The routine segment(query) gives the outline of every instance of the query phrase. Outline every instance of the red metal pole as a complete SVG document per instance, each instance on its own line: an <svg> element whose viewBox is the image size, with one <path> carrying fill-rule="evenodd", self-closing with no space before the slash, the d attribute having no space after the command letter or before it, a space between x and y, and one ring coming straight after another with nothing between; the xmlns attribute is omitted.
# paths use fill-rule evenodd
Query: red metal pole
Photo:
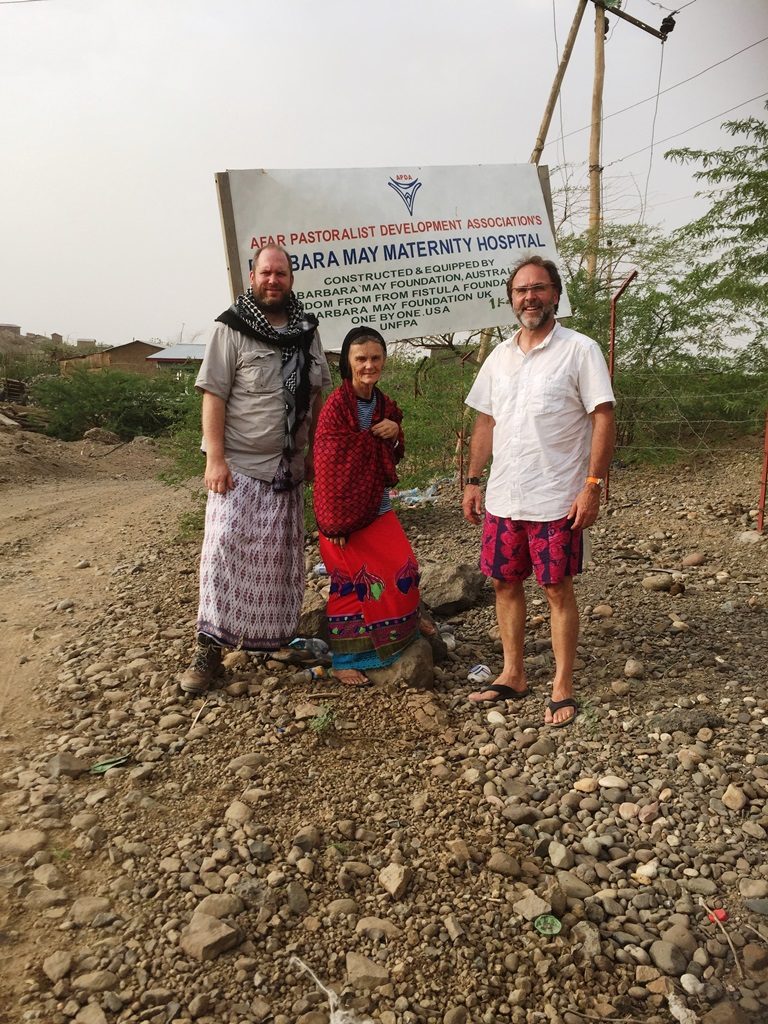
<svg viewBox="0 0 768 1024"><path fill-rule="evenodd" d="M759 496L757 526L758 532L763 533L766 499L766 491L768 483L768 411L767 409L764 436L764 455L762 471L760 497Z"/></svg>
<svg viewBox="0 0 768 1024"><path fill-rule="evenodd" d="M616 305L618 300L632 281L638 276L638 270L633 270L624 280L611 298L610 309L609 361L609 372L611 383L613 385L615 364L615 344L616 322ZM607 504L609 499L610 479L610 467L606 474L605 499Z"/></svg>
<svg viewBox="0 0 768 1024"><path fill-rule="evenodd" d="M616 306L618 300L629 285L638 275L638 270L633 270L625 279L611 298L609 355L609 371L612 384L614 377L615 355Z"/></svg>

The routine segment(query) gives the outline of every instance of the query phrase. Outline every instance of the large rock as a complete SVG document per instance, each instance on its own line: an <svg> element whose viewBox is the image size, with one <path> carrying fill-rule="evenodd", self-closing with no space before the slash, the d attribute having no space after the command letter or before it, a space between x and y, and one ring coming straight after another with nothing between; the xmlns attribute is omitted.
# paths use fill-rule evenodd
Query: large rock
<svg viewBox="0 0 768 1024"><path fill-rule="evenodd" d="M757 1024L757 1020L744 1010L736 1003L728 1001L723 1001L708 1011L701 1019L701 1024Z"/></svg>
<svg viewBox="0 0 768 1024"><path fill-rule="evenodd" d="M721 799L723 804L731 811L738 812L742 810L748 803L748 799L743 790L731 782L726 789Z"/></svg>
<svg viewBox="0 0 768 1024"><path fill-rule="evenodd" d="M57 950L49 956L43 961L42 968L43 972L54 984L66 976L70 971L73 961L73 957L70 952L63 950Z"/></svg>
<svg viewBox="0 0 768 1024"><path fill-rule="evenodd" d="M685 973L688 963L688 958L677 946L667 941L658 940L652 943L649 952L654 965L665 974L679 976Z"/></svg>
<svg viewBox="0 0 768 1024"><path fill-rule="evenodd" d="M368 674L375 683L398 687L402 685L418 690L432 690L434 686L434 665L431 646L425 638L419 637L412 642L392 665L380 669L368 670Z"/></svg>
<svg viewBox="0 0 768 1024"><path fill-rule="evenodd" d="M570 937L577 949L580 962L591 962L602 953L599 929L593 924L587 921L581 921L574 925L570 932Z"/></svg>
<svg viewBox="0 0 768 1024"><path fill-rule="evenodd" d="M116 974L108 970L96 970L75 977L72 981L72 986L76 989L88 992L104 992L118 989L118 979Z"/></svg>
<svg viewBox="0 0 768 1024"><path fill-rule="evenodd" d="M319 848L322 842L322 834L316 826L312 825L308 825L300 829L298 833L293 838L292 845L297 846L302 850L307 853Z"/></svg>
<svg viewBox="0 0 768 1024"><path fill-rule="evenodd" d="M307 589L304 598L297 632L297 636L306 637L316 637L328 641L328 633L326 611L326 600L319 591Z"/></svg>
<svg viewBox="0 0 768 1024"><path fill-rule="evenodd" d="M412 879L413 875L412 869L406 866L392 862L381 870L378 877L379 883L394 899L399 899L404 895L408 888Z"/></svg>
<svg viewBox="0 0 768 1024"><path fill-rule="evenodd" d="M455 566L448 563L423 567L420 585L422 599L433 612L443 615L450 615L472 608L478 601L485 586L485 578L477 568L464 564Z"/></svg>
<svg viewBox="0 0 768 1024"><path fill-rule="evenodd" d="M51 757L47 763L46 768L51 777L56 778L63 776L74 778L78 777L89 770L89 764L84 760L66 752L61 752Z"/></svg>
<svg viewBox="0 0 768 1024"><path fill-rule="evenodd" d="M309 907L309 898L305 888L298 880L294 879L289 882L286 889L287 903L292 914L299 915L305 914Z"/></svg>
<svg viewBox="0 0 768 1024"><path fill-rule="evenodd" d="M349 984L360 989L374 989L389 983L389 976L385 967L358 953L348 952L346 956L346 970Z"/></svg>
<svg viewBox="0 0 768 1024"><path fill-rule="evenodd" d="M748 530L738 534L735 539L737 544L748 545L757 544L761 542L764 538L760 532L753 530Z"/></svg>
<svg viewBox="0 0 768 1024"><path fill-rule="evenodd" d="M254 813L253 809L243 802L239 800L233 800L225 812L225 820L232 823L239 824L243 824L251 820Z"/></svg>
<svg viewBox="0 0 768 1024"><path fill-rule="evenodd" d="M402 933L400 929L390 920L376 917L364 917L357 921L355 928L355 933L364 935L369 938L375 939L386 938L398 938Z"/></svg>
<svg viewBox="0 0 768 1024"><path fill-rule="evenodd" d="M765 946L754 943L749 943L742 949L742 954L744 966L748 973L763 972L768 968L768 950Z"/></svg>
<svg viewBox="0 0 768 1024"><path fill-rule="evenodd" d="M573 867L575 862L575 858L573 852L562 844L556 841L550 843L547 853L550 862L555 869L560 869L567 870Z"/></svg>
<svg viewBox="0 0 768 1024"><path fill-rule="evenodd" d="M566 870L557 870L556 875L557 883L564 892L569 900L584 900L590 898L594 893L593 888L576 875Z"/></svg>
<svg viewBox="0 0 768 1024"><path fill-rule="evenodd" d="M81 897L74 901L70 911L70 917L75 924L82 925L91 924L98 915L108 912L111 908L111 904L109 899L105 897L86 896Z"/></svg>
<svg viewBox="0 0 768 1024"><path fill-rule="evenodd" d="M690 958L692 957L699 945L696 936L684 924L676 923L661 931L661 937L662 941L672 944L680 950Z"/></svg>
<svg viewBox="0 0 768 1024"><path fill-rule="evenodd" d="M513 904L513 909L517 914L530 921L541 915L550 913L552 908L549 904L538 896L533 891L529 890L522 898Z"/></svg>
<svg viewBox="0 0 768 1024"><path fill-rule="evenodd" d="M89 440L93 443L108 445L115 445L120 443L121 439L117 434L104 428L98 427L94 427L87 430L83 435L83 439Z"/></svg>
<svg viewBox="0 0 768 1024"><path fill-rule="evenodd" d="M96 1003L90 1003L80 1009L75 1018L75 1024L107 1024L107 1018L102 1008Z"/></svg>
<svg viewBox="0 0 768 1024"><path fill-rule="evenodd" d="M223 952L237 945L240 940L240 933L237 929L207 914L195 912L190 923L181 933L180 944L186 954L198 960L205 961L214 959Z"/></svg>
<svg viewBox="0 0 768 1024"><path fill-rule="evenodd" d="M519 878L522 873L520 862L514 857L503 851L496 850L490 857L487 863L487 867L489 871L508 877L512 877Z"/></svg>
<svg viewBox="0 0 768 1024"><path fill-rule="evenodd" d="M671 574L667 573L659 573L644 578L641 582L643 589L654 592L660 592L669 591L673 582L673 578Z"/></svg>
<svg viewBox="0 0 768 1024"><path fill-rule="evenodd" d="M0 835L0 857L9 857L24 861L45 847L48 838L45 833L36 829L25 829L10 832Z"/></svg>
<svg viewBox="0 0 768 1024"><path fill-rule="evenodd" d="M221 919L235 916L244 910L244 902L238 895L226 893L227 894L213 894L205 896L193 913L198 914L204 914L217 919Z"/></svg>
<svg viewBox="0 0 768 1024"><path fill-rule="evenodd" d="M695 550L684 556L681 563L683 567L696 567L702 565L706 560L706 555L703 551Z"/></svg>

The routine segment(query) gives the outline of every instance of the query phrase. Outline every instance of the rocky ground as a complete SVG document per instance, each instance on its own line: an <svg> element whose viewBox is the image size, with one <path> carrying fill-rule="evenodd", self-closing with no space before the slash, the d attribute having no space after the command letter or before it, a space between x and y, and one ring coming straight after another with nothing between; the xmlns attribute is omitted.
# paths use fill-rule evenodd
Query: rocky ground
<svg viewBox="0 0 768 1024"><path fill-rule="evenodd" d="M0 1021L90 1024L126 1022L323 1024L370 1020L389 1024L581 1024L585 1021L703 1024L768 1021L768 776L766 666L768 647L768 542L754 533L761 454L758 439L671 470L616 470L608 509L593 532L593 569L578 582L583 618L578 677L581 714L568 730L545 729L542 723L552 665L546 605L531 587L526 661L533 692L521 705L470 706L466 671L477 662L500 666L489 590L467 610L435 616L452 648L430 694L387 682L365 691L342 690L326 680L298 683L285 665L235 654L220 690L192 702L177 695L175 676L187 661L195 616L197 544L177 540L175 521L186 500L148 478L157 456L108 456L109 478L95 480L89 454L55 485L0 455L1 619L9 647L0 751ZM477 561L478 532L461 520L455 488L445 487L436 504L401 513L425 571ZM24 502L34 518L80 495L79 520L58 523L58 544L25 530ZM540 934L533 921L544 913L558 919L559 934ZM723 909L728 920L710 922L708 912ZM13 444L52 444L15 435ZM319 561L310 541L306 564Z"/></svg>

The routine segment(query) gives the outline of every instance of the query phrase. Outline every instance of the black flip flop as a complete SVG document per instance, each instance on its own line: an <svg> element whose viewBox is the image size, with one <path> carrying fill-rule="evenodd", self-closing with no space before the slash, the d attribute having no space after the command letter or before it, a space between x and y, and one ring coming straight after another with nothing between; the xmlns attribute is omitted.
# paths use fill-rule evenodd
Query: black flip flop
<svg viewBox="0 0 768 1024"><path fill-rule="evenodd" d="M564 728L570 726L579 714L579 704L572 698L567 698L561 701L549 701L547 707L553 716L558 710L569 707L574 709L574 714L568 718L560 722L553 722L545 723L546 727L557 728Z"/></svg>
<svg viewBox="0 0 768 1024"><path fill-rule="evenodd" d="M500 702L509 700L518 701L527 698L531 692L530 687L527 687L525 691L517 691L503 684L494 684L485 686L476 692L484 692L489 691L494 692L497 696L490 699L471 701L470 702L476 704L484 704Z"/></svg>

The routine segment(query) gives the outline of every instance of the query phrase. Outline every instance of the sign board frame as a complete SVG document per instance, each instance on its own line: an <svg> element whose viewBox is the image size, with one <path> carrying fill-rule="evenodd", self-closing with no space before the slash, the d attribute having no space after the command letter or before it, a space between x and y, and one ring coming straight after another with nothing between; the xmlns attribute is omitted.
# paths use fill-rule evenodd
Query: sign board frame
<svg viewBox="0 0 768 1024"><path fill-rule="evenodd" d="M351 327L364 323L375 327L390 341L502 326L514 322L504 289L511 265L532 252L560 263L556 250L548 167L530 164L441 167L367 168L324 170L236 170L215 174L230 286L233 297L247 289L251 253L262 244L278 243L290 253L295 271L294 290L306 307L320 318L324 347L334 350ZM569 315L568 296L562 293L559 316Z"/></svg>

